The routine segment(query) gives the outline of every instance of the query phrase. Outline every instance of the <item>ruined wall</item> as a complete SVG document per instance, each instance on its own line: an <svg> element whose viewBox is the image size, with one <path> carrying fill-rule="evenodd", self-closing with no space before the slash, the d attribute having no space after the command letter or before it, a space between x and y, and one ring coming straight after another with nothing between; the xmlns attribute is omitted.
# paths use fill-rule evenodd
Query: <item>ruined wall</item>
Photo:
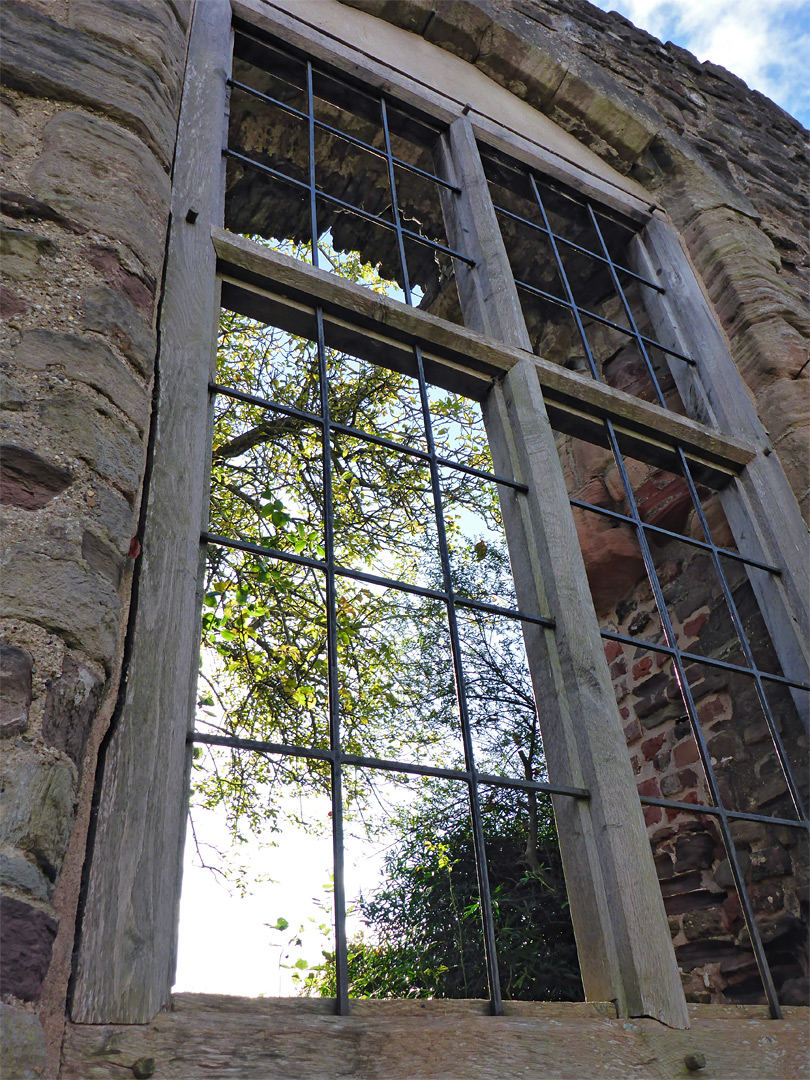
<svg viewBox="0 0 810 1080"><path fill-rule="evenodd" d="M44 1043L36 1008L58 1048L96 756L118 694L123 638L133 573L155 361L157 309L171 195L171 174L191 0L139 3L122 0L43 0L3 5L2 155L5 172L2 196L2 359L0 366L2 469L2 582L0 646L3 804L0 819L0 881L2 885L3 1008L8 1024L2 1074L16 1079L43 1065Z"/></svg>
<svg viewBox="0 0 810 1080"><path fill-rule="evenodd" d="M3 6L2 156L6 172L2 199L3 319L0 368L3 531L0 634L3 809L0 824L6 1071L9 1076L37 1076L45 1055L44 1021L55 1071L98 748L116 705L137 539L154 375L156 322L171 190L170 178L191 0L8 0ZM803 507L807 510L807 395L796 388L808 378L801 282L807 261L802 130L790 117L730 75L583 3L542 0L347 0L461 55L569 130L618 169L640 181L665 205L684 236L732 342L732 349ZM714 850L698 839L687 852L674 833L659 840L664 876L712 873L722 886ZM647 756L669 751L678 765L677 745L649 749L649 741L676 731L674 719L652 732L642 719L628 734L644 782ZM750 860L771 897L778 847L752 838ZM628 578L626 597L612 599L607 615L624 629L646 603ZM636 689L650 672L631 673L630 705L646 697ZM684 946L692 940L683 911L674 915Z"/></svg>

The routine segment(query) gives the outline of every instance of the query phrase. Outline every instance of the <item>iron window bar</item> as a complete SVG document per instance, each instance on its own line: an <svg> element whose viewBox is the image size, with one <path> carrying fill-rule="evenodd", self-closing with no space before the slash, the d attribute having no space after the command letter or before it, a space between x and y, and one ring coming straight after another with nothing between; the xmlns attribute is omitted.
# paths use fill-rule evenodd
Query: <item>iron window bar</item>
<svg viewBox="0 0 810 1080"><path fill-rule="evenodd" d="M600 637L622 644L637 646L646 650L673 656L677 653L688 661L752 677L755 672L763 679L798 690L810 691L810 684L775 673L768 672L758 668L754 669L741 665L670 646L659 642L653 642L646 639L600 629Z"/></svg>
<svg viewBox="0 0 810 1080"><path fill-rule="evenodd" d="M454 591L450 592L419 585L398 579L393 579L334 563L334 573L338 576L431 599L441 600L447 603L452 600L456 605L541 626L547 629L555 629L555 620L545 616L529 614L516 609L486 603ZM328 561L268 547L235 538L226 537L205 531L201 532L201 542L298 565L327 573L329 566Z"/></svg>
<svg viewBox="0 0 810 1080"><path fill-rule="evenodd" d="M245 84L231 78L226 81L228 85L240 91L247 93L304 121L308 120L307 114L289 104L255 89ZM314 123L317 128L328 132L384 160L387 156L380 148L329 124L315 117ZM392 154L392 159L395 165L435 183L459 195L461 189L436 175ZM651 287L660 289L660 286L651 285Z"/></svg>
<svg viewBox="0 0 810 1080"><path fill-rule="evenodd" d="M778 826L798 829L806 832L810 831L810 824L806 821L781 817L762 815L751 812L730 810L720 806L713 806L708 804L690 803L651 796L640 796L639 799L642 805L647 805L684 812L699 816L704 814L715 817L723 817L732 821L750 821L774 827Z"/></svg>
<svg viewBox="0 0 810 1080"><path fill-rule="evenodd" d="M324 424L323 418L317 415L216 383L208 383L211 392L243 401L320 426ZM428 461L430 456L427 452L347 425L330 422L330 430L379 445L397 452ZM437 462L442 466L526 493L528 489L526 485L514 480L496 475L443 457L437 457Z"/></svg>
<svg viewBox="0 0 810 1080"><path fill-rule="evenodd" d="M228 735L217 735L204 732L189 732L187 742L234 748L289 757L305 758L329 762L337 759L342 764L458 781L469 783L474 779L479 783L495 786L555 795L560 795L586 800L590 798L589 789L563 785L557 785L546 782L452 768L338 752L326 749L289 744L283 744Z"/></svg>
<svg viewBox="0 0 810 1080"><path fill-rule="evenodd" d="M546 228L498 205L493 203L494 210L547 236L553 235L557 241L602 263L607 263L609 260L588 248L581 245L558 233L552 233ZM641 275L620 264L616 264L617 269L650 288L662 294L666 294L666 289L662 286L647 279Z"/></svg>
<svg viewBox="0 0 810 1080"><path fill-rule="evenodd" d="M724 803L685 667L684 655L678 647L676 635L658 576L645 530L612 421L605 418L604 424L609 447L616 463L667 645L672 649L671 658L713 804L722 808ZM721 813L718 820L732 875L772 1016L776 1019L783 1016L769 963L727 816ZM534 176L529 174L531 187L549 237L556 268L578 331L593 378L601 381L582 320L581 309L577 304ZM806 820L801 797L763 690L761 678L754 674L758 695L794 809L799 819ZM609 265L614 283L632 327L630 334L639 343L659 401L664 404L663 395L611 261ZM706 537L711 541L711 535L683 450L678 447L680 461L695 509ZM742 642L748 664L753 667L750 647L735 607L729 606L733 613L734 628ZM711 552L725 598L734 603L715 549ZM591 208L590 213L606 258L611 259Z"/></svg>
<svg viewBox="0 0 810 1080"><path fill-rule="evenodd" d="M696 366L695 360L650 338L645 337L627 327L622 326L604 316L589 310L577 304L572 295L569 301L515 278L514 282L517 287L542 298L556 305L584 316L609 327L635 340L639 339L669 355L678 359L691 366ZM549 230L544 230L553 244L555 235Z"/></svg>
<svg viewBox="0 0 810 1080"><path fill-rule="evenodd" d="M705 550L716 550L723 556L743 563L778 576L782 574L781 568L763 563L721 546L663 528L643 521L643 526L646 530L681 541L695 547L699 547ZM617 511L595 505L586 501L570 497L569 502L573 506L596 513L627 524L633 525L633 519Z"/></svg>
<svg viewBox="0 0 810 1080"><path fill-rule="evenodd" d="M228 147L222 147L223 155L236 159L249 167L265 173L277 179L308 192L312 190L315 196L337 206L346 212L351 213L396 233L397 229L392 223L381 217L329 194L316 187L273 168ZM475 262L467 256L405 227L400 226L399 232L415 242L463 262L473 268Z"/></svg>

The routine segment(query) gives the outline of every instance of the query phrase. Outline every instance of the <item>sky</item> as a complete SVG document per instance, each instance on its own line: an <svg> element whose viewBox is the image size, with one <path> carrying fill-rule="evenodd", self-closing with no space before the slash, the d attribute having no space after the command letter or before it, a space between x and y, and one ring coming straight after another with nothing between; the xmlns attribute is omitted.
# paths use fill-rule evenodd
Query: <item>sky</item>
<svg viewBox="0 0 810 1080"><path fill-rule="evenodd" d="M724 67L770 98L808 127L810 122L810 4L807 0L592 0L600 9L618 11L636 25L664 41L669 40L693 53L701 61L709 60Z"/></svg>

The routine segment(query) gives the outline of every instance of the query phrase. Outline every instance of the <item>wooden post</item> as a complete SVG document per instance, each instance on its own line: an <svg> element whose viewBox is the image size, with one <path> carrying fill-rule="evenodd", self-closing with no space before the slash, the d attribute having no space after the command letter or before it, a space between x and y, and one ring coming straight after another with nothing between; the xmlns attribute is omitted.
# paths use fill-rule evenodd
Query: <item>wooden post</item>
<svg viewBox="0 0 810 1080"><path fill-rule="evenodd" d="M462 189L462 195L442 194L450 244L477 261L473 269L455 264L465 324L528 352L495 386L483 408L495 469L529 485L528 497L508 490L501 501L519 606L524 611L550 615L557 621L554 632L526 624L524 633L551 781L590 789L588 801L555 797L554 802L566 881L586 996L591 1000L615 1000L620 1015L652 1016L675 1028L690 1026L664 908L554 438L547 415L516 290L469 120L463 117L454 122L437 151L445 177Z"/></svg>
<svg viewBox="0 0 810 1080"><path fill-rule="evenodd" d="M673 358L669 366L683 401L694 418L748 440L758 451L736 480L720 492L723 507L742 554L782 569L781 575L753 573L750 581L786 676L805 681L810 664L810 610L806 604L810 591L810 541L798 504L729 350L728 345L674 228L654 217L631 249L639 271L653 281L666 276L666 294L645 290L647 308L659 341L695 359L695 367ZM799 694L796 703L808 724L806 696Z"/></svg>
<svg viewBox="0 0 810 1080"><path fill-rule="evenodd" d="M125 690L106 743L72 1002L72 1020L82 1022L146 1023L168 1002L175 970L178 912L188 797L189 752L185 738L194 718L199 647L200 532L207 512L207 479L210 457L208 389L218 313L218 289L211 227L222 212L222 129L216 119L225 115L231 11L228 0L199 0L193 16L176 157L157 372L158 405L152 432L152 463L139 574Z"/></svg>

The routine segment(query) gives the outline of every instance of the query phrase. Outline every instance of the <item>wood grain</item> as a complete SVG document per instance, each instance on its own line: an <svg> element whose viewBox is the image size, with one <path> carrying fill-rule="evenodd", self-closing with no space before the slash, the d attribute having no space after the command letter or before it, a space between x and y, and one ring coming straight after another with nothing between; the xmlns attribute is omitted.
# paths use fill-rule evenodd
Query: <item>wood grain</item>
<svg viewBox="0 0 810 1080"><path fill-rule="evenodd" d="M134 626L123 706L114 720L105 755L71 1013L75 1021L148 1021L166 1004L174 977L180 881L187 809L188 727L193 720L199 649L200 532L207 506L207 477L210 449L208 391L218 310L214 252L210 240L211 214L221 213L220 130L215 118L224 116L226 74L222 63L229 54L230 10L228 0L207 0L195 10L181 118L161 326L158 367L158 408L153 423L153 452ZM196 224L185 220L191 206L198 212Z"/></svg>
<svg viewBox="0 0 810 1080"><path fill-rule="evenodd" d="M649 1018L620 1022L610 1004L505 1003L505 1017L487 1016L488 1003L429 1001L354 1001L350 1017L332 1016L333 1001L322 999L257 999L186 994L174 996L172 1008L146 1025L68 1025L60 1080L121 1080L138 1059L154 1058L154 1080L297 1080L334 1080L339 1077L373 1080L584 1080L597 1077L609 1080L679 1080L690 1075L683 1061L687 1054L704 1053L707 1064L696 1076L717 1080L798 1080L808 1076L808 1009L787 1008L785 1021L769 1021L766 1008L755 1006L690 1006L691 1031L675 1031Z"/></svg>

